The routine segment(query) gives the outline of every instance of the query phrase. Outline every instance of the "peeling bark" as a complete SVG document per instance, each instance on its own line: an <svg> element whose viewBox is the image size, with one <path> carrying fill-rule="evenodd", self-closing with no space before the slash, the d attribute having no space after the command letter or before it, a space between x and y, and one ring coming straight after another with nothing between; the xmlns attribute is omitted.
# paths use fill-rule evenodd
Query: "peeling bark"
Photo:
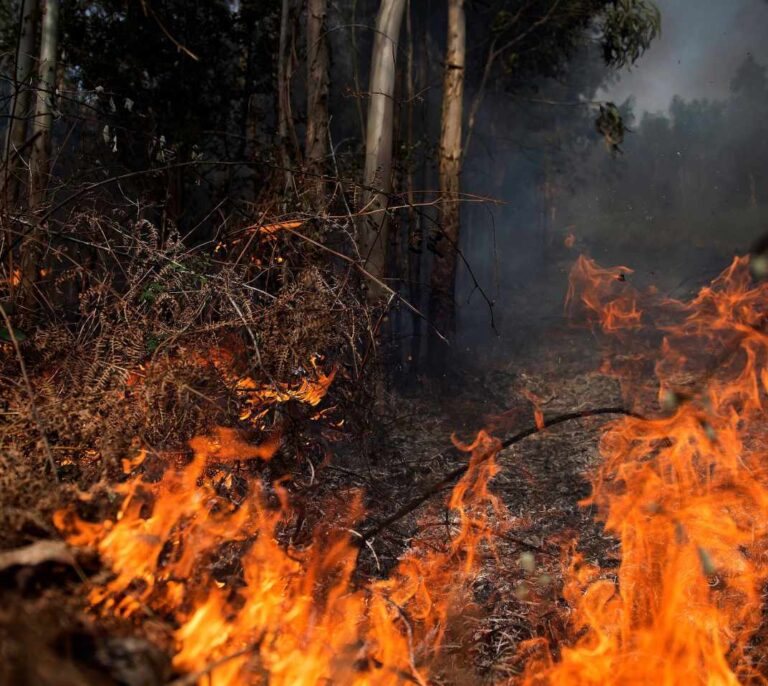
<svg viewBox="0 0 768 686"><path fill-rule="evenodd" d="M455 332L455 311L454 294L460 232L460 208L459 201L462 154L462 128L466 49L466 27L464 7L464 0L448 0L448 31L444 77L441 135L439 154L439 176L441 203L441 222L442 238L434 258L430 282L430 318L435 327L450 340ZM444 349L443 343L432 333L430 347L439 357Z"/></svg>

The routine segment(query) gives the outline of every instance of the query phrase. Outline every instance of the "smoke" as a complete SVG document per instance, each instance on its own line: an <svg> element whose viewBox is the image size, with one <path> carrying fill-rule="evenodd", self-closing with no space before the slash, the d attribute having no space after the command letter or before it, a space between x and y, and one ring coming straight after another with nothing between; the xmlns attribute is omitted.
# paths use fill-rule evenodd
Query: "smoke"
<svg viewBox="0 0 768 686"><path fill-rule="evenodd" d="M686 99L704 98L721 99L728 95L730 79L740 63L751 53L759 63L768 64L768 3L764 0L655 0L662 13L662 33L649 50L631 70L625 70L616 83L605 88L599 95L619 103L634 95L637 112L648 111L652 112L665 111L676 94Z"/></svg>
<svg viewBox="0 0 768 686"><path fill-rule="evenodd" d="M561 324L568 269L580 251L607 263L632 265L637 286L654 283L677 297L685 297L716 274L734 253L743 253L768 224L768 84L764 67L768 67L768 2L764 0L657 0L662 12L662 35L635 67L616 78L602 64L598 56L588 52L575 58L561 80L540 80L532 97L498 92L488 99L479 124L478 145L469 155L464 182L468 191L491 195L504 203L491 211L472 208L464 212L464 250L479 281L495 301L496 324L502 336L496 340L488 325L488 313L472 277L460 273L458 294L462 340L469 347L489 341L492 352L506 359L518 348L533 347ZM595 107L569 106L574 103L605 99L625 104L622 112L630 129L617 156L610 154L594 127ZM736 93L730 87L738 73Z"/></svg>

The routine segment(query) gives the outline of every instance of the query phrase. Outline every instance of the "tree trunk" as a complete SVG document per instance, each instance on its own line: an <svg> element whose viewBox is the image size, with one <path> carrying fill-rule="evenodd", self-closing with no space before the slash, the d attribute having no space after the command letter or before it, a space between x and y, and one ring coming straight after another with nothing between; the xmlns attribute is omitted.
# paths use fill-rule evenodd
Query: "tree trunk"
<svg viewBox="0 0 768 686"><path fill-rule="evenodd" d="M307 172L307 183L314 209L321 210L325 207L325 183L323 179L329 139L328 133L329 119L328 103L329 91L329 61L326 31L327 0L308 0L307 27L307 64L308 68L307 81L307 123L305 153L305 168Z"/></svg>
<svg viewBox="0 0 768 686"><path fill-rule="evenodd" d="M387 225L386 210L392 187L392 171L394 108L394 94L396 78L396 63L399 35L407 0L382 0L377 18L371 62L371 72L369 84L370 97L367 119L365 164L363 181L365 188L363 195L363 219L359 224L359 249L366 269L379 279L386 277L387 247ZM368 294L375 300L382 293L372 284Z"/></svg>
<svg viewBox="0 0 768 686"><path fill-rule="evenodd" d="M291 14L290 10L291 0L282 0L278 53L277 76L278 123L278 142L281 162L286 189L292 185L291 160L288 149L290 118L290 93L288 45L288 33L291 20Z"/></svg>
<svg viewBox="0 0 768 686"><path fill-rule="evenodd" d="M37 102L32 133L35 137L30 158L30 173L29 206L34 213L44 203L50 172L51 140L55 94L58 46L60 0L45 0L45 5L41 37ZM36 225L22 249L22 274L25 291L25 305L33 308L35 300L33 291L37 276L43 236L41 227Z"/></svg>
<svg viewBox="0 0 768 686"><path fill-rule="evenodd" d="M413 31L410 0L409 0L406 19L407 50L406 81L407 116L406 140L408 148L406 174L406 186L408 209L408 270L409 298L416 309L421 307L421 266L423 247L423 229L420 216L416 209L415 182L414 178L415 164L414 153L416 143L414 129L414 111L416 95L414 80L414 52ZM411 313L412 336L410 350L410 370L414 377L418 374L421 354L421 318L415 313Z"/></svg>
<svg viewBox="0 0 768 686"><path fill-rule="evenodd" d="M439 154L439 179L441 202L441 221L442 239L434 258L430 283L430 318L433 325L451 341L455 333L455 308L454 293L460 233L460 207L459 202L462 143L463 98L466 51L464 0L448 0L448 32L444 78L441 135ZM445 356L444 343L432 332L430 339L431 358L435 359Z"/></svg>
<svg viewBox="0 0 768 686"><path fill-rule="evenodd" d="M34 55L38 6L37 0L22 0L20 5L19 32L15 62L15 78L13 86L14 90L10 106L10 115L5 148L5 176L3 200L6 207L15 207L19 200L19 183L16 174L19 167L18 154L27 140L28 122L30 118L30 106L33 84L31 83L34 69Z"/></svg>
<svg viewBox="0 0 768 686"><path fill-rule="evenodd" d="M30 165L31 171L30 206L33 210L43 202L48 183L49 168L51 149L51 133L53 117L58 46L59 14L59 0L45 0L45 11L43 19L40 52L39 75L39 89L32 135L38 135L33 144Z"/></svg>

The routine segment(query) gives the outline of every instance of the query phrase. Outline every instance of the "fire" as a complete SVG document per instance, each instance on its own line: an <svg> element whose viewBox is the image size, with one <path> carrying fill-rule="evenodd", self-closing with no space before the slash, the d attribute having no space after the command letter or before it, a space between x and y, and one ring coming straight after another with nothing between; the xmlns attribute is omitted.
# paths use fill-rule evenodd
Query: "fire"
<svg viewBox="0 0 768 686"><path fill-rule="evenodd" d="M606 331L615 331L621 329L638 329L641 325L641 312L638 306L636 295L633 289L621 288L626 285L627 278L634 270L622 266L606 269L598 267L595 263L581 255L572 270L566 302L570 312L573 317L578 298L587 311L589 322L596 318Z"/></svg>
<svg viewBox="0 0 768 686"><path fill-rule="evenodd" d="M531 403L534 409L534 418L537 429L541 431L545 428L544 414L541 408L541 398L528 389L524 389L523 394Z"/></svg>
<svg viewBox="0 0 768 686"><path fill-rule="evenodd" d="M585 504L595 505L607 529L621 542L621 565L616 578L576 555L571 558L564 594L572 608L573 644L562 648L556 661L540 643L525 646L538 654L527 665L525 684L712 684L765 683L749 652L749 642L761 624L763 587L768 579L768 437L765 425L765 404L768 391L768 335L764 329L768 308L768 284L752 281L747 258L740 258L690 302L656 299L644 313L639 307L640 295L623 280L628 268L601 269L582 256L574 267L569 295L571 305L578 299L605 332L625 334L629 328L639 335L650 326L664 332L655 369L665 412L648 418L628 417L611 424L599 444L603 463L593 481L593 492Z"/></svg>
<svg viewBox="0 0 768 686"><path fill-rule="evenodd" d="M366 686L411 683L426 684L431 670L435 669L450 614L465 597L480 562L479 552L490 547L492 513L502 508L487 488L497 469L492 459L499 443L482 432L473 444L461 447L470 454L470 468L453 490L448 503L453 523L448 541L431 526L418 534L387 579L355 579L359 548L353 526L364 514L362 493L340 493L342 506L327 503L327 515L304 544L299 541L300 518L286 482L266 483L256 475L259 461L270 460L281 447L277 434L260 445L247 444L233 429L220 429L212 436L191 441L192 460L167 455L163 477L153 484L134 473L147 455L124 461L125 471L134 475L116 489L122 500L115 518L95 523L84 521L70 511L57 513L55 522L73 545L95 548L114 573L109 581L93 587L88 598L94 611L140 621L148 615L164 617L173 627L177 651L173 660L177 670L223 685L259 684L286 685L332 683ZM314 386L293 390L309 405L317 404ZM256 394L262 403L281 401L280 393Z"/></svg>
<svg viewBox="0 0 768 686"><path fill-rule="evenodd" d="M11 274L10 277L0 280L0 283L4 283L10 285L8 286L17 287L21 284L22 276L20 269L16 268Z"/></svg>

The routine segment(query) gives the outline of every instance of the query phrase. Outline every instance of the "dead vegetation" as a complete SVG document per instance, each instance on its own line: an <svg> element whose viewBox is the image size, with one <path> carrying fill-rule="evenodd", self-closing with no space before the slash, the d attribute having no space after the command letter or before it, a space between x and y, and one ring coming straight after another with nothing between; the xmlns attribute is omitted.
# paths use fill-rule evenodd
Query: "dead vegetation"
<svg viewBox="0 0 768 686"><path fill-rule="evenodd" d="M18 634L5 642L6 678L21 683L56 683L57 669L72 683L164 683L172 677L167 658L173 651L173 623L160 616L137 623L85 613L85 589L110 573L95 558L58 546L52 555L38 552L39 541L55 541L60 534L50 521L54 511L70 510L95 523L119 511L121 484L137 475L151 485L175 462L188 460L188 440L227 426L255 445L280 435L279 453L266 466L255 460L212 468L207 477L219 495L236 504L248 495L248 480L258 475L267 483L286 477L296 509L281 535L285 545L308 545L317 526L362 487L368 512L357 535L364 541L358 563L357 580L374 579L394 568L416 530L428 532L429 546L447 546L458 520L446 514L437 488L418 507L408 508L434 477L467 469L463 454L441 450L460 416L468 432L484 423L503 432L532 424L531 394L546 395L529 376L500 371L483 382L467 379L448 412L418 396L410 401L379 389L376 406L372 387L377 380L375 336L382 317L360 298L359 271L288 229L300 223L282 217L220 233L207 244L192 246L170 230L161 241L154 224L115 213L79 212L51 242L51 266L37 284L38 312L12 311L2 348L3 415L0 430L3 464L0 500L0 547L12 551L0 574L10 606L0 624L20 627ZM541 512L528 518L530 531L499 538L495 555L490 550L462 611L453 618L445 650L434 656L435 683L469 683L519 671L515 655L519 641L536 636L556 600L560 567L556 553L541 545L538 516L551 519L554 537L580 522L567 492L553 490L567 505L554 520L551 514L560 506L542 493ZM555 457L545 457L539 474L531 474L530 445L495 485L509 507L528 508L537 483L559 473ZM237 546L220 552L213 574L232 574L241 553ZM518 404L500 416L496 400L489 404L484 382ZM29 642L37 642L47 658L33 665L24 658ZM506 574L499 575L498 554L516 561ZM572 493L577 471L565 470L563 488ZM534 572L519 562L522 553L536 555ZM143 464L132 463L140 447L148 452ZM521 491L517 468L524 470L526 486ZM343 236L345 227L324 227ZM29 386L19 372L22 361ZM435 397L431 385L423 396Z"/></svg>
<svg viewBox="0 0 768 686"><path fill-rule="evenodd" d="M5 464L0 509L0 535L5 546L26 542L44 523L20 522L18 517L39 519L61 504L59 491L49 487L56 480L85 491L97 483L121 478L123 461L140 445L156 452L180 449L192 437L210 432L215 425L237 427L257 437L289 422L291 439L286 445L318 440L339 417L310 422L310 413L292 401L291 392L336 370L329 405L340 409L348 421L342 433L362 430L363 410L365 344L370 341L371 314L361 299L355 273L288 231L261 234L259 227L219 234L214 242L193 247L172 231L161 241L156 227L147 220L134 220L119 213L74 213L51 247L52 262L35 288L40 307L34 316L19 308L0 348L0 373L4 387L0 444ZM266 416L243 418L259 388L282 393ZM29 378L32 395L19 374L19 352Z"/></svg>

